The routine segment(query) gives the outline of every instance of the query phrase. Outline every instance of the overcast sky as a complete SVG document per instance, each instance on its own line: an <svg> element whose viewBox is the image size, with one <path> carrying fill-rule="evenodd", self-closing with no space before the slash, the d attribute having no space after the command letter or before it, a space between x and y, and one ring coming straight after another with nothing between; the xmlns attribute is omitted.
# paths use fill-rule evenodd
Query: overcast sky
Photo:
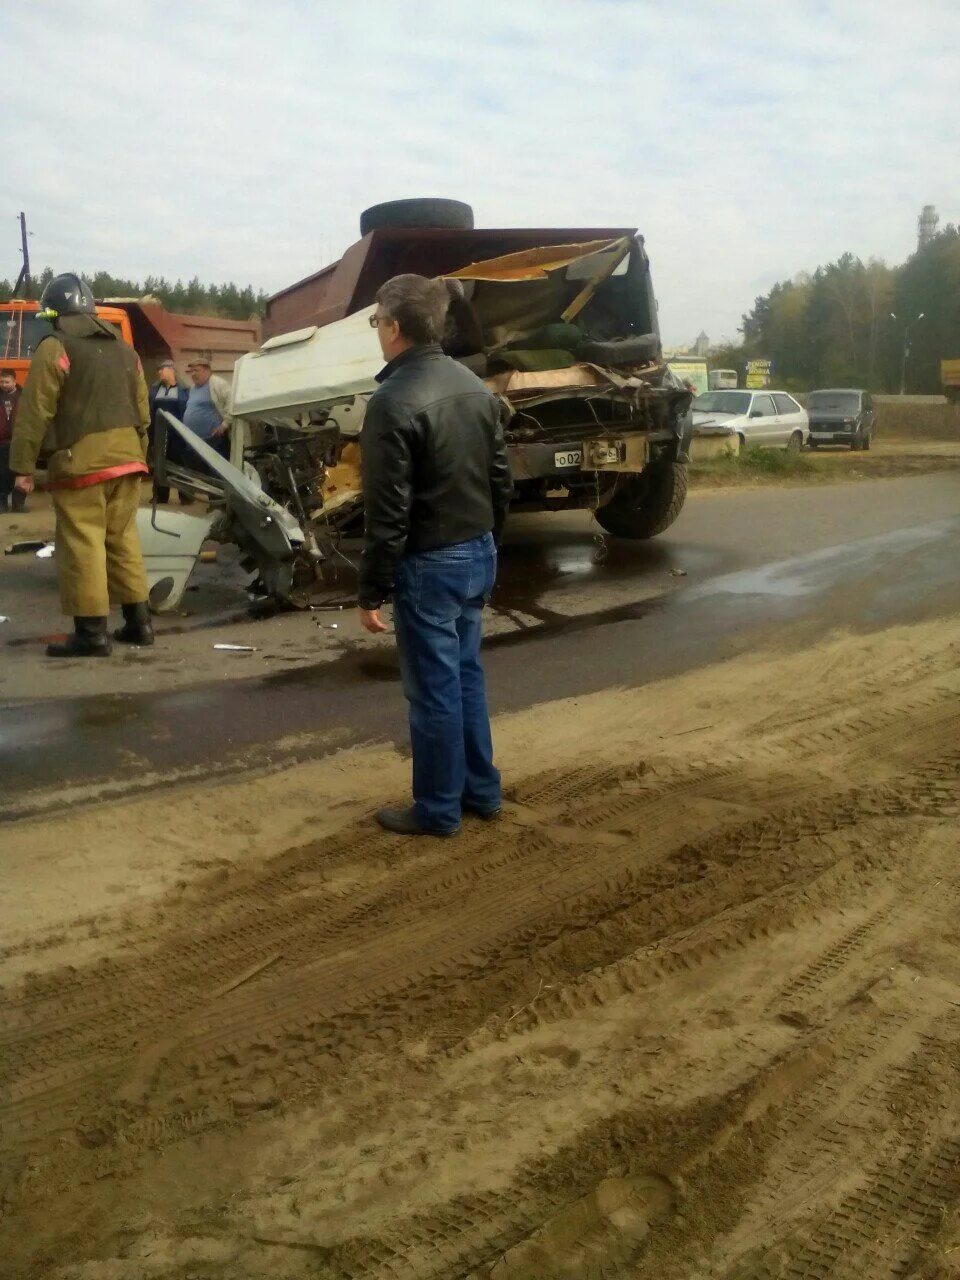
<svg viewBox="0 0 960 1280"><path fill-rule="evenodd" d="M667 343L689 340L703 327L714 341L735 336L742 312L774 282L849 251L898 263L913 250L919 206L934 202L944 221L960 221L957 104L960 82L960 4L955 0L689 0L685 5L628 0L349 0L20 0L0 0L0 104L4 149L0 176L0 276L14 277L20 266L16 213L27 210L35 266L248 283L273 291L313 271L357 239L359 210L383 199L435 194L467 200L483 226L637 226L646 237Z"/></svg>

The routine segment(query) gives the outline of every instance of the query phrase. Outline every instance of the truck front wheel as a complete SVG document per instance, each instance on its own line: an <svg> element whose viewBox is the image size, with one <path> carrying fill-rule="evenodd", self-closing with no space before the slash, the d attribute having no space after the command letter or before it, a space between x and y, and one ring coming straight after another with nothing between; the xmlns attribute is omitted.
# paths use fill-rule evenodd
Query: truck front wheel
<svg viewBox="0 0 960 1280"><path fill-rule="evenodd" d="M684 465L674 462L651 463L639 475L619 476L614 494L608 502L596 509L596 518L604 529L615 536L631 539L643 539L655 536L667 529L677 518L683 506L687 490L687 471Z"/></svg>

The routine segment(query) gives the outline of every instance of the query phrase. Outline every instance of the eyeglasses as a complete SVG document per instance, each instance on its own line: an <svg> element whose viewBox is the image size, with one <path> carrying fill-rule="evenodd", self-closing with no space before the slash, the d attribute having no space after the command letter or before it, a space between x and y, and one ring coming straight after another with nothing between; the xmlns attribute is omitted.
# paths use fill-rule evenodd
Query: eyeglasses
<svg viewBox="0 0 960 1280"><path fill-rule="evenodd" d="M378 328L379 324L382 319L386 319L386 317L374 314L369 317L369 326L374 329Z"/></svg>

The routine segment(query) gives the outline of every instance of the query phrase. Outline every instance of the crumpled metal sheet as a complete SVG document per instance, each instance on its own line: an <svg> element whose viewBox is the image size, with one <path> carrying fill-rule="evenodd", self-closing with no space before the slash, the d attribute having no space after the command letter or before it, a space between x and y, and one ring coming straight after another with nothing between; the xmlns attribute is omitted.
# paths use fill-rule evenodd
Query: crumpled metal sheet
<svg viewBox="0 0 960 1280"><path fill-rule="evenodd" d="M582 363L559 369L530 372L509 370L489 376L484 380L487 387L496 394L505 395L514 401L559 390L568 390L574 393L599 388L621 391L634 391L639 389L648 377L653 377L662 367L659 362L651 362L640 368L632 370L629 375L622 375L594 364Z"/></svg>
<svg viewBox="0 0 960 1280"><path fill-rule="evenodd" d="M545 279L550 273L563 269L584 258L609 252L621 244L621 240L602 240L570 245L538 247L475 263L449 274L448 278L467 280L500 281Z"/></svg>

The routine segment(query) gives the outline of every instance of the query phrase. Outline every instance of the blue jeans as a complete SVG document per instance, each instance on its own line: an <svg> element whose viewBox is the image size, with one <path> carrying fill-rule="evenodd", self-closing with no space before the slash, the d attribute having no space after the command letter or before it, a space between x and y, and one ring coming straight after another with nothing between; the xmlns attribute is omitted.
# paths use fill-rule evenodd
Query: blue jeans
<svg viewBox="0 0 960 1280"><path fill-rule="evenodd" d="M404 688L408 702L413 764L413 797L417 819L424 828L447 832L460 826L462 805L485 812L500 808L500 776L493 764L491 735L480 655L482 609L490 598L496 575L497 555L493 537L488 534L463 543L403 557L398 569L393 599L396 634Z"/></svg>

